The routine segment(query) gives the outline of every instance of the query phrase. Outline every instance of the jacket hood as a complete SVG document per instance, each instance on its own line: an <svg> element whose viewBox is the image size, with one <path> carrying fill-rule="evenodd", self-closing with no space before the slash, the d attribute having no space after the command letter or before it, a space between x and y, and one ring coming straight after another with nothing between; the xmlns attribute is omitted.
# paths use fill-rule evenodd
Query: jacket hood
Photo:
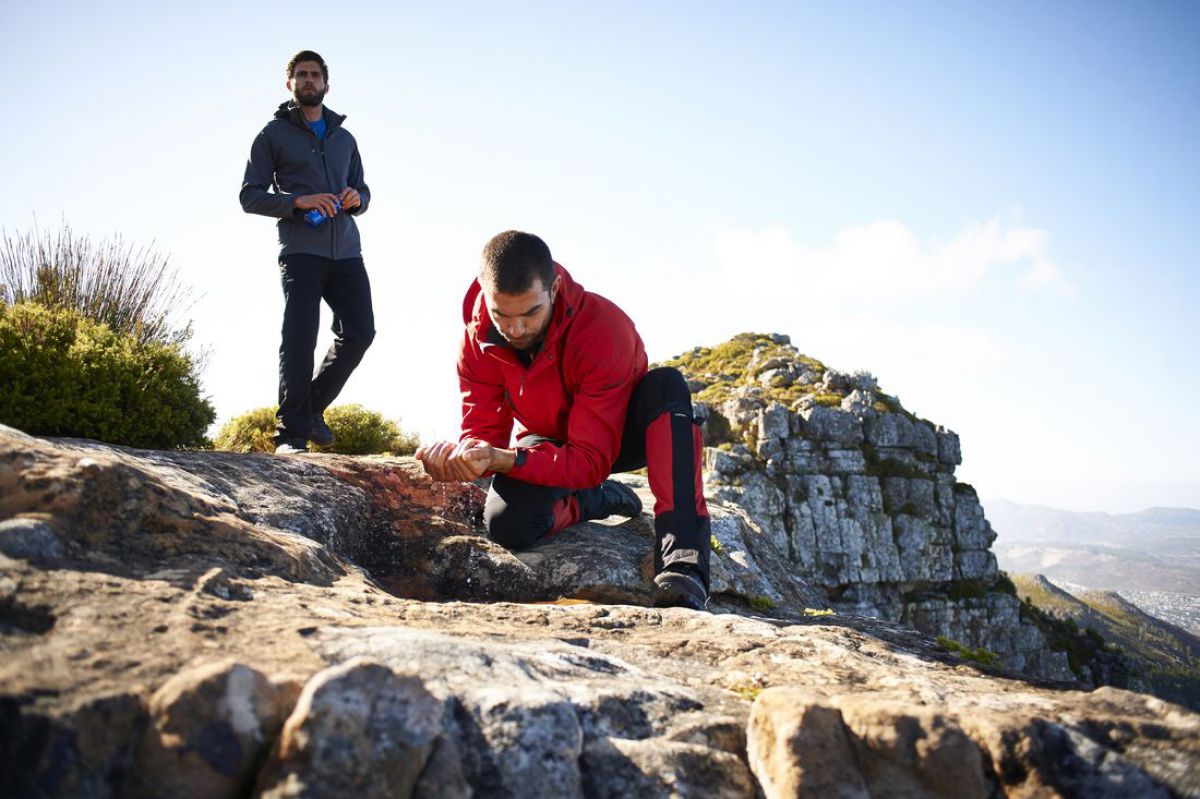
<svg viewBox="0 0 1200 799"><path fill-rule="evenodd" d="M551 313L551 319L543 347L547 347L559 337L566 329L582 304L585 294L583 287L573 279L564 267L555 262L555 275L563 280ZM468 289L463 302L463 321L468 327L471 335L482 349L497 345L500 336L491 334L494 328L483 297L481 285L477 278Z"/></svg>
<svg viewBox="0 0 1200 799"><path fill-rule="evenodd" d="M302 127L307 128L302 111L302 107L293 100L288 100L279 104L273 118L288 120ZM327 107L323 107L323 116L330 130L341 125L347 117L333 111Z"/></svg>

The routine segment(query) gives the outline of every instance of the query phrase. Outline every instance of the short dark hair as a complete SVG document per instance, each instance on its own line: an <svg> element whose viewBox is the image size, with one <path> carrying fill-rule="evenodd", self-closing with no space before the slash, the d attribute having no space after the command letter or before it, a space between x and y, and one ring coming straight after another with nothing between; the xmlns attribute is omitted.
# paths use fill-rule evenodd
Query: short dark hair
<svg viewBox="0 0 1200 799"><path fill-rule="evenodd" d="M541 280L543 289L549 289L555 277L555 265L548 247L543 240L533 234L511 230L496 235L488 242L483 251L480 272L481 281L502 294L521 294L531 290L535 279Z"/></svg>
<svg viewBox="0 0 1200 799"><path fill-rule="evenodd" d="M325 83L328 83L329 77L327 65L322 57L314 51L310 50L301 50L294 55L287 64L286 71L288 79L293 78L296 65L300 62L305 61L314 61L318 63L321 69Z"/></svg>

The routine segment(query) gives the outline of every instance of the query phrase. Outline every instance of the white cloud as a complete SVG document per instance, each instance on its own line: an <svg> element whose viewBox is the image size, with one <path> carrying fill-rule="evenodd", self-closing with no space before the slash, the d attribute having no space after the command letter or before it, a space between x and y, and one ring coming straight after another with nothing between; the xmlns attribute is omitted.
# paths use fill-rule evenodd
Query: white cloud
<svg viewBox="0 0 1200 799"><path fill-rule="evenodd" d="M884 220L845 229L836 235L830 244L813 247L798 243L787 229L777 224L760 230L724 229L717 231L714 244L719 270L730 285L741 286L743 296L770 285L772 293L795 298L854 305L936 297L967 291L994 275L1021 290L1052 288L1068 294L1071 287L1050 254L1048 232L1035 228L1005 224L998 218L969 226L945 241L922 241L908 226L896 220ZM744 280L752 265L753 274L763 282Z"/></svg>

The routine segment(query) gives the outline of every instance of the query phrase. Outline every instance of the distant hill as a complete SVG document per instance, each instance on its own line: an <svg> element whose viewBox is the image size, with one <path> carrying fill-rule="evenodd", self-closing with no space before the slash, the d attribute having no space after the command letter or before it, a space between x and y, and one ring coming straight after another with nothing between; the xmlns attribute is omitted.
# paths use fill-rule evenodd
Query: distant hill
<svg viewBox="0 0 1200 799"><path fill-rule="evenodd" d="M1137 663L1150 693L1195 709L1200 708L1200 639L1181 628L1147 614L1114 592L1079 590L1072 593L1055 584L1042 575L1010 574L1020 597L1055 618L1072 620L1080 629L1095 631L1109 644L1114 644Z"/></svg>
<svg viewBox="0 0 1200 799"><path fill-rule="evenodd" d="M1000 499L990 499L983 502L987 516L1001 542L1025 541L1065 543L1130 547L1151 551L1166 546L1189 546L1200 561L1200 510L1188 508L1153 508L1134 513L1118 514L1067 511L1045 506L1020 504Z"/></svg>
<svg viewBox="0 0 1200 799"><path fill-rule="evenodd" d="M1154 508L1130 514L1083 513L993 499L984 503L986 515L997 536L992 548L1002 568L1011 572L1040 573L1057 582L1069 582L1095 589L1167 593L1200 596L1200 510L1185 508Z"/></svg>
<svg viewBox="0 0 1200 799"><path fill-rule="evenodd" d="M998 541L992 545L1000 567L1011 573L1040 573L1057 582L1069 582L1095 589L1172 593L1190 595L1200 595L1200 569L1179 558L1166 559L1138 549L1096 545Z"/></svg>

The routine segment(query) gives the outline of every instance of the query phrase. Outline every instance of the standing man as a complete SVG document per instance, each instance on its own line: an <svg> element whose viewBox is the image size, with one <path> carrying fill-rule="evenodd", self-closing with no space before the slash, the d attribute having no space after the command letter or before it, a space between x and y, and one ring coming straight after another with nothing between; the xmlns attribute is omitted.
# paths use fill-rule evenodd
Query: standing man
<svg viewBox="0 0 1200 799"><path fill-rule="evenodd" d="M703 609L708 601L710 524L701 486L701 441L685 380L675 368L648 370L644 346L631 320L611 301L583 289L553 258L545 242L532 234L510 231L495 236L486 246L478 279L470 286L463 303L464 332L458 356L458 372L463 402L460 440L421 447L415 454L436 481L468 481L494 474L483 514L490 538L510 549L525 549L575 523L614 515L637 516L643 505L631 488L607 478L611 473L646 467L655 501L655 605ZM509 447L515 421L517 445Z"/></svg>
<svg viewBox="0 0 1200 799"><path fill-rule="evenodd" d="M356 141L342 125L345 118L322 105L328 89L328 68L319 53L303 49L288 61L286 86L293 99L283 103L253 143L240 194L241 206L247 212L276 218L281 249L279 260L285 303L280 350L279 387L275 442L277 453L307 452L309 441L320 446L332 445L335 438L322 417L372 343L375 332L370 287L361 253L360 240L354 217L366 211L370 198ZM313 369L322 298L333 311L335 339L314 380Z"/></svg>

